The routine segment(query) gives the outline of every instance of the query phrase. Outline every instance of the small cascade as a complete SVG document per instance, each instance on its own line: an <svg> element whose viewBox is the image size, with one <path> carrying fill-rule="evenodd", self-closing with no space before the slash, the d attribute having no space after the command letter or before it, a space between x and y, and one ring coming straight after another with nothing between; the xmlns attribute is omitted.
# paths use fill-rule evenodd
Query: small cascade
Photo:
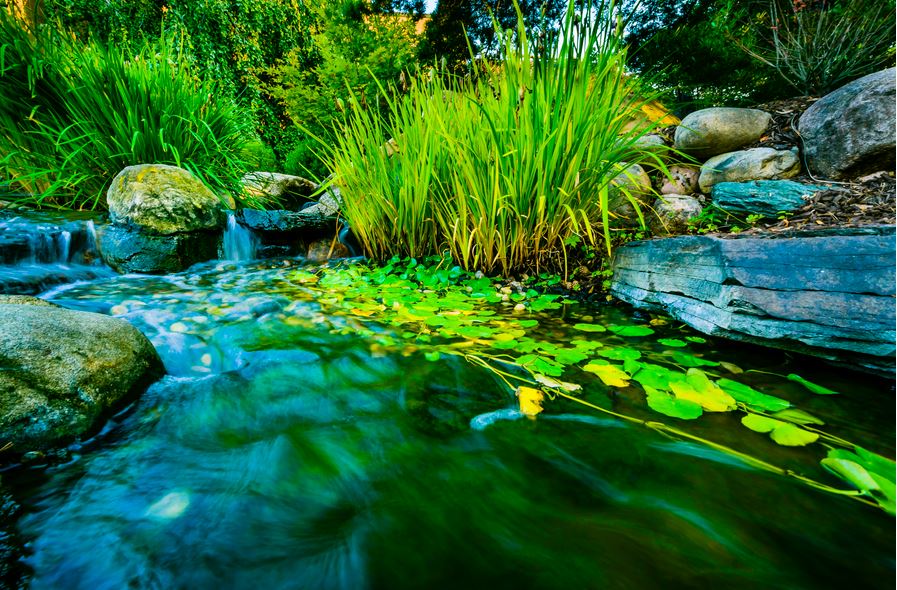
<svg viewBox="0 0 897 590"><path fill-rule="evenodd" d="M56 237L57 261L62 264L68 263L70 259L71 246L72 240L72 234L70 231L62 230Z"/></svg>
<svg viewBox="0 0 897 590"><path fill-rule="evenodd" d="M223 235L222 247L224 260L235 261L247 261L255 259L258 245L258 239L252 231L237 223L235 215L229 212L227 220L227 225Z"/></svg>
<svg viewBox="0 0 897 590"><path fill-rule="evenodd" d="M0 294L37 294L56 285L92 279L114 274L100 260L97 248L96 228L93 220L84 218L84 214L60 214L40 212L29 212L25 214L0 215Z"/></svg>

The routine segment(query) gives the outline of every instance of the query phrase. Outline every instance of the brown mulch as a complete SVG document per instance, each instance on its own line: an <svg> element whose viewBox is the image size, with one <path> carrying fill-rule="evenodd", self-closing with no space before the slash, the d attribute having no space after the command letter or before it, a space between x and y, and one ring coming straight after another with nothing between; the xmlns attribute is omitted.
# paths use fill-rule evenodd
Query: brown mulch
<svg viewBox="0 0 897 590"><path fill-rule="evenodd" d="M895 195L895 173L882 171L859 178L850 183L834 184L832 189L819 192L809 199L806 204L791 215L779 220L771 220L759 223L745 233L756 233L775 232L799 229L819 229L831 227L856 227L866 225L894 225L897 220L897 201ZM798 178L793 180L813 182L810 178Z"/></svg>
<svg viewBox="0 0 897 590"><path fill-rule="evenodd" d="M796 127L801 114L817 101L818 97L805 96L790 99L774 101L750 107L768 112L772 117L772 123L764 136L754 143L744 148L768 147L780 150L787 149L799 145L800 139Z"/></svg>

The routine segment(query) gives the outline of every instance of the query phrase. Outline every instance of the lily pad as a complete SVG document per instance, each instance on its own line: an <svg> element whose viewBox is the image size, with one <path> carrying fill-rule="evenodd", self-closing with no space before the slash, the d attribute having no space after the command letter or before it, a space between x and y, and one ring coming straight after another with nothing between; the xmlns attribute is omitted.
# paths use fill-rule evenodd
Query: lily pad
<svg viewBox="0 0 897 590"><path fill-rule="evenodd" d="M592 332L596 333L601 332L605 332L608 330L604 326L597 324L592 324L578 323L573 326L574 329L585 332Z"/></svg>
<svg viewBox="0 0 897 590"><path fill-rule="evenodd" d="M786 400L760 392L747 385L724 378L716 380L716 384L719 386L736 400L758 410L773 412L789 408L791 404Z"/></svg>
<svg viewBox="0 0 897 590"><path fill-rule="evenodd" d="M794 424L755 414L748 414L741 419L742 424L753 431L761 433L769 433L773 441L783 446L804 446L814 442L820 438L818 434L807 431L799 427Z"/></svg>
<svg viewBox="0 0 897 590"><path fill-rule="evenodd" d="M624 326L610 325L606 328L619 336L626 337L639 337L648 336L654 334L654 330L646 326L637 326L639 325Z"/></svg>
<svg viewBox="0 0 897 590"><path fill-rule="evenodd" d="M649 387L646 388L647 396L647 404L653 410L659 413L672 417L682 419L695 419L701 416L703 412L701 405L691 401L677 398L664 392L658 391Z"/></svg>
<svg viewBox="0 0 897 590"><path fill-rule="evenodd" d="M687 347L687 343L685 341L678 339L665 338L656 340L658 343L664 346L675 348Z"/></svg>
<svg viewBox="0 0 897 590"><path fill-rule="evenodd" d="M795 374L787 374L787 379L801 384L810 391L816 394L823 395L836 395L839 393L817 384L811 382Z"/></svg>
<svg viewBox="0 0 897 590"><path fill-rule="evenodd" d="M606 364L589 363L583 367L583 370L596 374L606 385L613 387L624 387L628 386L630 377L623 371L614 365Z"/></svg>

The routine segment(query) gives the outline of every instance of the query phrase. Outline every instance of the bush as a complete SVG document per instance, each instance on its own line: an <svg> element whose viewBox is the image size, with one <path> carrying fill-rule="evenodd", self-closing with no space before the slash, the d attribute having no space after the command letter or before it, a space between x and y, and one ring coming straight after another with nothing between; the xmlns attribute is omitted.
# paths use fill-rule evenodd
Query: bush
<svg viewBox="0 0 897 590"><path fill-rule="evenodd" d="M507 273L527 266L563 268L568 244L578 235L595 245L601 234L610 249L609 184L624 167L653 157L636 149L635 141L652 127L650 122L632 126L641 103L632 97L642 95L637 81L624 75L625 56L609 2L593 8L594 22L569 11L555 40L536 50L529 43L522 25L518 25L517 44L506 39L501 65L483 64L475 78L461 79L432 69L413 79L407 95L383 92L389 108L386 118L373 110L359 108L357 98L350 106L342 136L331 151L329 165L343 191L345 213L356 236L370 255L381 260L394 254L418 257L448 251L464 268Z"/></svg>
<svg viewBox="0 0 897 590"><path fill-rule="evenodd" d="M726 16L730 29L730 38L746 53L771 68L800 94L806 95L827 93L852 80L894 64L895 8L893 0L770 0L761 10L746 12L744 7L728 9ZM743 23L735 29L731 23Z"/></svg>
<svg viewBox="0 0 897 590"><path fill-rule="evenodd" d="M157 41L146 41L136 53L94 42L81 43L68 33L49 26L26 28L6 11L0 9L0 171L18 187L30 194L23 198L36 204L88 208L105 208L104 193L112 177L125 166L142 163L164 163L188 168L216 191L236 191L240 176L264 150L253 131L251 117L227 98L216 83L196 77L179 40L164 36Z"/></svg>
<svg viewBox="0 0 897 590"><path fill-rule="evenodd" d="M217 80L219 93L233 98L253 115L257 133L282 162L296 140L297 132L278 99L265 90L271 80L269 70L289 54L293 55L297 66L304 69L313 66L318 58L312 40L311 31L319 24L308 3L301 0L168 0L162 2L152 0L46 0L46 12L49 19L59 18L64 26L76 32L80 39L91 38L100 42L138 50L144 42L158 39L162 30L169 36L184 36L188 57L193 67L207 77Z"/></svg>
<svg viewBox="0 0 897 590"><path fill-rule="evenodd" d="M340 105L347 102L353 93L364 107L387 113L387 103L381 97L376 80L395 82L409 69L414 69L416 40L413 20L402 15L372 13L365 4L350 0L344 3L328 4L313 10L321 28L313 38L319 61L310 68L299 51L291 52L283 62L271 70L272 83L266 86L266 91L281 100L290 119L301 128L294 146L286 158L285 171L294 174L321 176L327 173L319 153L319 144L312 136L330 142L335 141Z"/></svg>

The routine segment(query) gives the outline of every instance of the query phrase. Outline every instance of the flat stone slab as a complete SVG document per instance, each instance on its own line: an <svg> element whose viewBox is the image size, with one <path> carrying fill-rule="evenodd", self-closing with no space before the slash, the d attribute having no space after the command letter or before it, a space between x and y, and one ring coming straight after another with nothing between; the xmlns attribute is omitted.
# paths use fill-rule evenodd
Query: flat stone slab
<svg viewBox="0 0 897 590"><path fill-rule="evenodd" d="M768 217L776 217L779 212L790 212L800 208L806 204L806 200L819 192L832 189L831 186L807 184L786 180L757 180L748 182L725 182L714 185L711 191L711 200L718 206L733 213L758 214Z"/></svg>
<svg viewBox="0 0 897 590"><path fill-rule="evenodd" d="M893 226L806 231L762 237L752 236L688 236L633 242L620 247L613 258L614 275L610 294L638 308L664 312L706 334L809 354L862 370L888 374L895 373L895 230Z"/></svg>

